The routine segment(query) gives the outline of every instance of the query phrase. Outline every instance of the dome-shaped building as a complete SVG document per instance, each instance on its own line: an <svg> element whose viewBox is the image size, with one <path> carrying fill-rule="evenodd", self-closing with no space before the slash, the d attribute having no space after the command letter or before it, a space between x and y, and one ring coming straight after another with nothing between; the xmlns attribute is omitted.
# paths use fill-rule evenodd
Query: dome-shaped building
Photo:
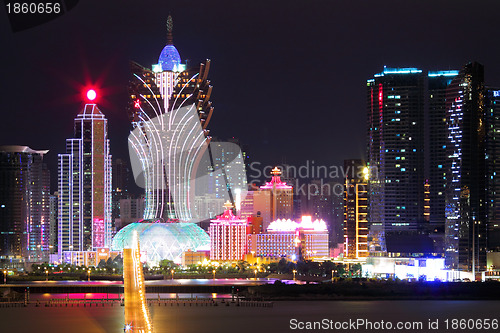
<svg viewBox="0 0 500 333"><path fill-rule="evenodd" d="M114 237L112 243L112 251L123 251L123 248L127 248L131 247L133 238L133 233L137 232L139 240L141 251L146 253L148 265L157 266L160 261L165 259L172 260L177 263L181 263L182 253L190 250L195 251L203 249L208 250L210 246L209 236L204 230L194 223L151 223L140 222L132 223L121 229Z"/></svg>
<svg viewBox="0 0 500 333"><path fill-rule="evenodd" d="M172 18L169 14L167 21L167 44L163 49L159 57L158 63L161 67L161 71L178 71L179 67L181 63L181 58L179 52L173 44L173 34L172 36L173 23Z"/></svg>
<svg viewBox="0 0 500 333"><path fill-rule="evenodd" d="M163 49L159 57L158 63L161 67L162 72L163 71L177 71L181 62L181 58L179 53L174 45L166 45Z"/></svg>

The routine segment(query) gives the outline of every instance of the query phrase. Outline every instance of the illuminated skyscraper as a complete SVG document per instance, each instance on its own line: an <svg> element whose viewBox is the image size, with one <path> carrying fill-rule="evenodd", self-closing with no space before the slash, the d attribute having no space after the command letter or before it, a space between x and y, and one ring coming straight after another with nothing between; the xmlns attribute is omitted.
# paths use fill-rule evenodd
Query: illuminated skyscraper
<svg viewBox="0 0 500 333"><path fill-rule="evenodd" d="M487 225L486 216L487 205L485 201L486 191L485 152L485 105L484 82L484 67L477 63L468 63L451 82L446 91L446 104L447 114L446 118L448 139L446 146L447 160L445 167L447 171L445 195L446 208L445 243L446 264L452 268L473 271L481 270L486 268Z"/></svg>
<svg viewBox="0 0 500 333"><path fill-rule="evenodd" d="M375 75L367 81L368 123L367 161L370 169L369 192L370 235L380 239L380 251L385 251L383 237L385 232L413 232L419 230L423 221L424 191L424 77L421 70L414 68L384 68L383 72Z"/></svg>
<svg viewBox="0 0 500 333"><path fill-rule="evenodd" d="M173 44L172 30L174 26L170 15L167 21L167 42L160 55L157 63L150 70L132 61L131 68L133 77L129 85L130 99L128 108L130 119L134 128L129 139L131 155L136 156L141 168L140 176L134 171L137 180L145 189L146 204L144 218L148 220L159 219L177 219L183 221L192 221L191 209L194 205L194 192L192 188L199 166L210 162L210 158L205 158L211 138L207 127L213 111L210 99L212 87L207 79L211 60L207 60L198 67L186 69L186 65L182 63L179 53ZM134 160L131 167L134 169Z"/></svg>
<svg viewBox="0 0 500 333"><path fill-rule="evenodd" d="M40 262L48 260L50 231L49 226L49 215L50 175L42 158L49 150L37 151L25 146L0 146L0 258L17 261L23 259L28 262Z"/></svg>
<svg viewBox="0 0 500 333"><path fill-rule="evenodd" d="M236 261L243 260L247 245L247 220L233 214L232 209L232 205L226 201L224 213L210 222L209 233L211 246L210 255L210 260L221 261Z"/></svg>
<svg viewBox="0 0 500 333"><path fill-rule="evenodd" d="M86 104L82 110L75 119L74 138L66 139L66 154L58 154L59 162L58 185L59 200L58 219L58 234L59 242L58 250L60 257L64 251L90 251L97 248L110 246L111 236L111 156L109 152L109 141L107 133L107 120L96 104Z"/></svg>
<svg viewBox="0 0 500 333"><path fill-rule="evenodd" d="M344 198L344 258L356 259L368 256L368 246L367 242L368 228L367 212L368 210L368 198L367 194L368 182L368 169L365 164L360 160L346 160L344 163L344 170L347 170L345 179Z"/></svg>

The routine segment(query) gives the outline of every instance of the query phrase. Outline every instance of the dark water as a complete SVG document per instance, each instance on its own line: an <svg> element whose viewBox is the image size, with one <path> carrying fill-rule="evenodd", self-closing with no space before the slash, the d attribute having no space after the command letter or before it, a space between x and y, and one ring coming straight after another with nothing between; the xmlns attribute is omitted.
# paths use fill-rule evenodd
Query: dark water
<svg viewBox="0 0 500 333"><path fill-rule="evenodd" d="M500 301L294 301L275 302L273 308L225 306L210 307L190 306L152 306L151 311L156 333L168 333L233 332L242 333L287 332L321 332L326 330L315 329L307 330L306 322L344 322L360 320L371 321L372 329L360 325L357 329L336 329L332 326L331 332L499 332L500 328L478 329L469 322L469 329L452 329L452 319L473 319L477 320L492 319L500 320ZM24 308L0 308L0 332L69 332L73 333L94 332L123 332L123 307L115 306L76 308L30 307ZM395 325L399 322L422 323L422 328L418 327L400 330L383 328L375 329L376 323L383 320L386 325L388 321ZM439 320L437 329L428 329L428 320ZM449 320L448 330L446 330L445 319ZM299 329L299 322L304 324L304 329ZM298 320L293 325L289 324L292 319ZM292 331L291 326L297 328Z"/></svg>

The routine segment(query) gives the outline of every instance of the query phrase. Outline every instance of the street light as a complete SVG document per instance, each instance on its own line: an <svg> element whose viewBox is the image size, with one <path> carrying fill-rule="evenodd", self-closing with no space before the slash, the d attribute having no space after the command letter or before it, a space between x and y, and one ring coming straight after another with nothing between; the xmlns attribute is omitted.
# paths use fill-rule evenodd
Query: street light
<svg viewBox="0 0 500 333"><path fill-rule="evenodd" d="M172 269L171 272L171 278L173 281L174 277L174 269Z"/></svg>
<svg viewBox="0 0 500 333"><path fill-rule="evenodd" d="M7 271L5 270L3 271L4 277L4 284L6 284Z"/></svg>
<svg viewBox="0 0 500 333"><path fill-rule="evenodd" d="M48 270L47 269L45 270L46 276L46 281L48 281Z"/></svg>
<svg viewBox="0 0 500 333"><path fill-rule="evenodd" d="M293 280L295 280L295 277L297 270L294 269L293 272Z"/></svg>
<svg viewBox="0 0 500 333"><path fill-rule="evenodd" d="M254 270L255 278L256 280L257 274L257 270Z"/></svg>
<svg viewBox="0 0 500 333"><path fill-rule="evenodd" d="M88 280L90 283L90 275L91 271L89 268L88 273Z"/></svg>
<svg viewBox="0 0 500 333"><path fill-rule="evenodd" d="M213 275L213 279L215 280L215 272L217 271L214 270L212 271Z"/></svg>
<svg viewBox="0 0 500 333"><path fill-rule="evenodd" d="M334 270L332 270L331 273L331 280L333 284L334 278Z"/></svg>

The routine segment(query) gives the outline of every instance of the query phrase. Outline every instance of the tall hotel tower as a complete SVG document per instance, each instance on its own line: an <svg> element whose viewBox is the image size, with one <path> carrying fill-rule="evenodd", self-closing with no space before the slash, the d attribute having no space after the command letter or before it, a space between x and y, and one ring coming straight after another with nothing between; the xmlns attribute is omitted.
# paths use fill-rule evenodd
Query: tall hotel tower
<svg viewBox="0 0 500 333"><path fill-rule="evenodd" d="M48 150L39 151L33 150L26 146L0 146L0 257L8 260L11 264L22 261L31 262L40 262L47 261L50 250L49 238L50 234L49 225L49 214L50 176L43 159Z"/></svg>
<svg viewBox="0 0 500 333"><path fill-rule="evenodd" d="M172 19L169 15L167 22L167 42L159 57L158 63L153 65L151 70L131 61L132 79L129 84L130 97L128 111L133 128L129 142L131 155L136 155L142 166L142 176L138 178L144 181L139 185L145 187L146 204L144 216L145 220L162 219L177 219L183 221L190 221L190 196L195 191L190 191L189 184L179 178L180 170L189 170L181 176L191 182L200 162L193 155L202 155L211 139L207 127L213 111L210 99L212 88L207 78L211 60L207 60L198 67L186 69L186 64L182 64L179 53L173 44L172 30L173 26ZM187 114L194 111L196 119ZM188 159L183 158L189 153L191 154ZM134 170L137 182L137 174ZM180 208L177 212L175 207Z"/></svg>
<svg viewBox="0 0 500 333"><path fill-rule="evenodd" d="M58 155L59 162L58 179L59 206L58 213L58 237L59 241L58 252L60 257L64 251L90 251L97 248L110 246L111 236L111 158L109 151L109 141L107 131L107 120L96 104L86 104L82 111L76 117L74 123L74 138L66 139L66 153Z"/></svg>
<svg viewBox="0 0 500 333"><path fill-rule="evenodd" d="M424 130L424 76L421 70L414 68L385 68L382 72L367 81L368 126L367 161L370 169L369 190L370 235L380 240L380 246L377 250L384 251L384 234L389 232L416 231L420 229L424 211Z"/></svg>
<svg viewBox="0 0 500 333"><path fill-rule="evenodd" d="M445 203L446 226L445 231L445 245L446 263L449 267L473 272L486 269L487 226L486 181L485 144L486 133L485 124L485 108L484 67L477 63L468 63L452 81L446 90L446 121L448 129L448 141L446 146L447 162L445 167L449 174L446 180Z"/></svg>

